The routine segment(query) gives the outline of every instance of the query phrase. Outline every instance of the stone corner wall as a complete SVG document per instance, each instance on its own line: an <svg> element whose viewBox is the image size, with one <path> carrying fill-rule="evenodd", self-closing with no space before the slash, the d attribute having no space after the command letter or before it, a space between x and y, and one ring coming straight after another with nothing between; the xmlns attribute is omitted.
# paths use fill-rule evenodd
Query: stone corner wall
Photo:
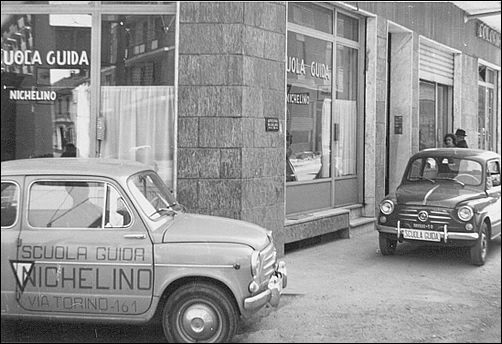
<svg viewBox="0 0 502 344"><path fill-rule="evenodd" d="M181 2L180 7L178 107L177 193L179 201L187 206L191 212L235 218L255 223L273 231L279 253L283 253L282 233L284 229L285 175L285 55L286 33L286 7L284 2ZM277 118L280 124L280 131L265 131L265 118Z"/></svg>

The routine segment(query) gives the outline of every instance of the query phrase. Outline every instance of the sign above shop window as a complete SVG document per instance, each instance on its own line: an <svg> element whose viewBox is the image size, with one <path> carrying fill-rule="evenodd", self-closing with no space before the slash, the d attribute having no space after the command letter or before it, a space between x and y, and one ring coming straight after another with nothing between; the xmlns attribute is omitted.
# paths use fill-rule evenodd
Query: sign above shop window
<svg viewBox="0 0 502 344"><path fill-rule="evenodd" d="M287 98L287 103L290 104L305 105L309 105L310 101L310 98L309 93L288 93Z"/></svg>
<svg viewBox="0 0 502 344"><path fill-rule="evenodd" d="M309 67L310 71L310 77L326 80L330 80L330 75L331 71L328 65L314 61L309 64L311 65L305 64L304 60L297 57L288 57L287 61L286 72L306 76L306 68Z"/></svg>
<svg viewBox="0 0 502 344"><path fill-rule="evenodd" d="M477 26L477 30L476 35L480 38L487 41L496 46L500 48L501 46L501 34L496 31L492 29L480 21Z"/></svg>
<svg viewBox="0 0 502 344"><path fill-rule="evenodd" d="M68 66L68 65L73 66L89 65L89 59L85 50L81 52L73 51L50 51L46 54L44 62L42 59L40 52L36 50L10 50L8 51L1 49L1 59L2 63L8 66L13 65L41 65L45 62L47 65Z"/></svg>

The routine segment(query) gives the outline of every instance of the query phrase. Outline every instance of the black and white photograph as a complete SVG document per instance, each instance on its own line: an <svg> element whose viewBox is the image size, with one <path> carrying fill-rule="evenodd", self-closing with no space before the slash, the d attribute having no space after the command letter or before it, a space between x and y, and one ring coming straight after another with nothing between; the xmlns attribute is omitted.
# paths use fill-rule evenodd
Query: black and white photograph
<svg viewBox="0 0 502 344"><path fill-rule="evenodd" d="M501 1L325 1L1 1L1 343L501 343L501 150Z"/></svg>

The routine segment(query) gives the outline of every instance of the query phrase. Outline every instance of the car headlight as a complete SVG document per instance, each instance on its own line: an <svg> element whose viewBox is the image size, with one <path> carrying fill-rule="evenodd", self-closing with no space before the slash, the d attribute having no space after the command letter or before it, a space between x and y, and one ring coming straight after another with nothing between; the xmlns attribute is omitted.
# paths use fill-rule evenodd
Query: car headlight
<svg viewBox="0 0 502 344"><path fill-rule="evenodd" d="M388 200L384 200L380 205L380 210L383 214L387 215L391 214L394 210L394 204L392 201Z"/></svg>
<svg viewBox="0 0 502 344"><path fill-rule="evenodd" d="M253 251L252 255L251 256L251 268L252 276L254 277L258 276L261 270L262 266L262 262L261 255L259 251Z"/></svg>
<svg viewBox="0 0 502 344"><path fill-rule="evenodd" d="M460 220L464 221L468 221L471 220L474 215L474 213L473 209L469 206L463 206L459 208L457 213Z"/></svg>

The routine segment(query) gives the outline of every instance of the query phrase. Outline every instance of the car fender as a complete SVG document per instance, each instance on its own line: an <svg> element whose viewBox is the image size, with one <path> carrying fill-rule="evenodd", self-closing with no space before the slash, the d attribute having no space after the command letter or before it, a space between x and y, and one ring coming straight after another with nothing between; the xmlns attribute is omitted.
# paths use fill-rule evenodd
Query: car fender
<svg viewBox="0 0 502 344"><path fill-rule="evenodd" d="M179 281L186 279L203 278L216 281L224 285L232 294L241 312L243 311L243 300L251 293L245 294L252 279L250 263L252 248L246 245L223 243L200 243L167 243L156 245L154 269L155 273L154 295L160 297L172 286Z"/></svg>

